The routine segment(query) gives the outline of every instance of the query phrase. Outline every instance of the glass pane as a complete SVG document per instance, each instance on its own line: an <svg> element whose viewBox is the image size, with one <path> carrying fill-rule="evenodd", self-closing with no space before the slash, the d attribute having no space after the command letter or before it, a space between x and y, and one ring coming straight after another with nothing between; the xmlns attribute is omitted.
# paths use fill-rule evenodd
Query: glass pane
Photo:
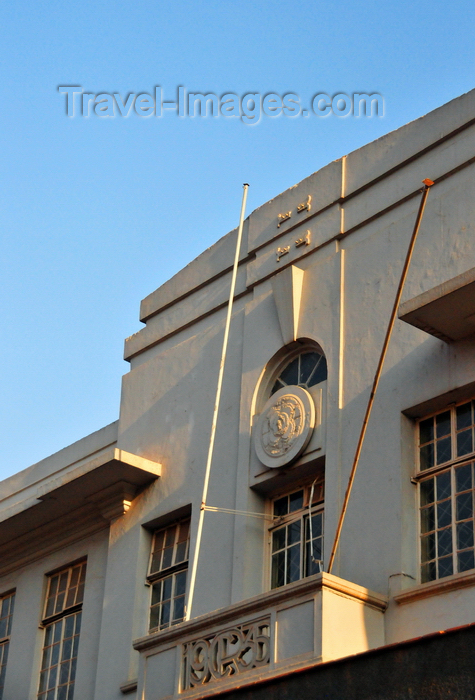
<svg viewBox="0 0 475 700"><path fill-rule="evenodd" d="M460 552L458 555L458 569L460 572L469 570L475 568L474 554L473 550L469 550L464 552Z"/></svg>
<svg viewBox="0 0 475 700"><path fill-rule="evenodd" d="M153 584L152 589L152 595L151 597L152 605L154 605L160 602L161 602L162 596L161 597L162 582L160 581L158 582Z"/></svg>
<svg viewBox="0 0 475 700"><path fill-rule="evenodd" d="M184 542L179 542L176 548L175 559L175 564L177 564L183 562L186 558L187 543L186 541Z"/></svg>
<svg viewBox="0 0 475 700"><path fill-rule="evenodd" d="M184 604L185 600L184 596L179 596L181 597L176 598L174 602L174 606L173 621L178 622L182 620L184 616Z"/></svg>
<svg viewBox="0 0 475 700"><path fill-rule="evenodd" d="M160 568L164 569L169 567L172 565L173 547L168 547L163 550L163 554L162 567Z"/></svg>
<svg viewBox="0 0 475 700"><path fill-rule="evenodd" d="M472 425L472 415L471 402L461 405L456 408L456 426L458 430L468 427Z"/></svg>
<svg viewBox="0 0 475 700"><path fill-rule="evenodd" d="M420 422L419 426L420 438L420 444L422 445L431 441L434 439L434 423L433 418L430 418Z"/></svg>
<svg viewBox="0 0 475 700"><path fill-rule="evenodd" d="M172 526L167 529L165 535L165 546L168 547L173 547L173 546L175 542L176 530L176 526Z"/></svg>
<svg viewBox="0 0 475 700"><path fill-rule="evenodd" d="M327 379L327 364L325 356L320 356L314 370L310 376L307 382L307 386L311 387Z"/></svg>
<svg viewBox="0 0 475 700"><path fill-rule="evenodd" d="M434 506L428 506L428 507L421 509L421 532L426 533L435 530L435 515Z"/></svg>
<svg viewBox="0 0 475 700"><path fill-rule="evenodd" d="M299 519L297 522L291 523L288 527L287 533L288 541L288 545L291 545L300 542L301 536L301 523Z"/></svg>
<svg viewBox="0 0 475 700"><path fill-rule="evenodd" d="M424 564L421 568L421 582L424 583L430 581L436 580L436 566L435 562L431 562L427 564Z"/></svg>
<svg viewBox="0 0 475 700"><path fill-rule="evenodd" d="M277 530L272 533L272 551L275 552L284 548L285 546L285 538L286 528L284 527Z"/></svg>
<svg viewBox="0 0 475 700"><path fill-rule="evenodd" d="M450 410L436 416L436 434L437 438L445 436L450 435L451 431Z"/></svg>
<svg viewBox="0 0 475 700"><path fill-rule="evenodd" d="M323 521L322 514L318 513L312 517L312 534L313 538L322 536L322 527ZM310 537L310 531L309 520L307 519L307 523L308 537Z"/></svg>
<svg viewBox="0 0 475 700"><path fill-rule="evenodd" d="M271 395L273 394L285 386L279 379L277 379L270 393Z"/></svg>
<svg viewBox="0 0 475 700"><path fill-rule="evenodd" d="M421 538L421 561L426 562L430 560L435 559L435 534L431 534Z"/></svg>
<svg viewBox="0 0 475 700"><path fill-rule="evenodd" d="M282 371L279 377L284 384L289 385L298 385L298 370L299 358L297 357Z"/></svg>
<svg viewBox="0 0 475 700"><path fill-rule="evenodd" d="M184 571L177 574L175 578L175 596L179 596L184 594L186 589L186 583L187 573L188 572Z"/></svg>
<svg viewBox="0 0 475 700"><path fill-rule="evenodd" d="M438 556L441 557L452 553L452 528L450 527L437 533L438 545Z"/></svg>
<svg viewBox="0 0 475 700"><path fill-rule="evenodd" d="M468 454L470 454L473 450L472 428L461 432L457 434L457 456L462 456Z"/></svg>
<svg viewBox="0 0 475 700"><path fill-rule="evenodd" d="M173 577L171 576L163 580L163 589L162 598L163 600L167 600L171 598L172 590L172 581Z"/></svg>
<svg viewBox="0 0 475 700"><path fill-rule="evenodd" d="M421 506L426 505L434 502L434 478L421 482L420 490Z"/></svg>
<svg viewBox="0 0 475 700"><path fill-rule="evenodd" d="M160 625L162 628L168 626L170 622L170 605L171 605L170 601L168 601L162 604L161 610Z"/></svg>
<svg viewBox="0 0 475 700"><path fill-rule="evenodd" d="M447 437L436 441L437 460L437 464L441 464L446 462L450 460L452 456L451 451L451 437Z"/></svg>
<svg viewBox="0 0 475 700"><path fill-rule="evenodd" d="M283 498L277 499L274 503L274 516L281 517L287 515L288 511L288 496L281 497Z"/></svg>
<svg viewBox="0 0 475 700"><path fill-rule="evenodd" d="M294 493L289 496L289 512L291 513L301 509L303 506L303 495L304 497L303 489Z"/></svg>
<svg viewBox="0 0 475 700"><path fill-rule="evenodd" d="M420 449L420 469L423 471L432 468L434 465L434 443L429 443Z"/></svg>
<svg viewBox="0 0 475 700"><path fill-rule="evenodd" d="M451 505L451 501L447 500L437 504L437 528L443 528L451 525L451 511L452 513Z"/></svg>
<svg viewBox="0 0 475 700"><path fill-rule="evenodd" d="M464 491L472 488L472 465L468 464L458 468L455 470L456 484L456 492Z"/></svg>
<svg viewBox="0 0 475 700"><path fill-rule="evenodd" d="M65 618L65 631L64 636L66 637L70 637L73 635L74 631L74 617L76 616L71 615Z"/></svg>
<svg viewBox="0 0 475 700"><path fill-rule="evenodd" d="M287 582L291 582L299 580L301 578L300 573L300 545L298 544L293 546L288 549L287 560Z"/></svg>
<svg viewBox="0 0 475 700"><path fill-rule="evenodd" d="M456 496L456 505L457 521L464 520L472 517L473 513L472 500L472 493L471 491Z"/></svg>
<svg viewBox="0 0 475 700"><path fill-rule="evenodd" d="M299 384L306 384L308 379L315 368L318 361L321 356L316 353L312 352L313 353L305 353L300 356L300 371Z"/></svg>
<svg viewBox="0 0 475 700"><path fill-rule="evenodd" d="M69 675L70 661L67 661L62 663L60 669L60 673L59 684L62 685L68 682L69 678Z"/></svg>
<svg viewBox="0 0 475 700"><path fill-rule="evenodd" d="M465 549L474 546L474 542L473 521L469 521L467 522L459 523L457 526L457 549Z"/></svg>
<svg viewBox="0 0 475 700"><path fill-rule="evenodd" d="M159 618L160 606L156 606L151 608L150 615L150 621L149 630L152 631L158 629L159 623Z"/></svg>
<svg viewBox="0 0 475 700"><path fill-rule="evenodd" d="M271 586L273 589L281 586L285 584L285 550L277 554L272 556L272 575Z"/></svg>
<svg viewBox="0 0 475 700"><path fill-rule="evenodd" d="M72 656L72 638L64 639L63 646L61 660L64 661L71 658Z"/></svg>
<svg viewBox="0 0 475 700"><path fill-rule="evenodd" d="M449 497L451 494L451 475L449 470L438 475L436 479L437 485L437 500L442 500Z"/></svg>
<svg viewBox="0 0 475 700"><path fill-rule="evenodd" d="M438 565L439 579L453 574L453 566L452 555L441 559L439 559Z"/></svg>

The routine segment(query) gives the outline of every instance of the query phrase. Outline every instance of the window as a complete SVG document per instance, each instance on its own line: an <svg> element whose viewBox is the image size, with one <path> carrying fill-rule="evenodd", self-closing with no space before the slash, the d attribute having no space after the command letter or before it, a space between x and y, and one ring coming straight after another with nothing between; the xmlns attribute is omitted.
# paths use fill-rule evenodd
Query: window
<svg viewBox="0 0 475 700"><path fill-rule="evenodd" d="M86 570L86 562L82 561L49 576L44 613L42 623L45 628L45 634L39 682L38 699L43 700L72 700L73 696L75 679L81 621L81 610L83 601Z"/></svg>
<svg viewBox="0 0 475 700"><path fill-rule="evenodd" d="M15 598L15 593L11 592L0 597L0 700L2 700L8 655L12 620Z"/></svg>
<svg viewBox="0 0 475 700"><path fill-rule="evenodd" d="M304 487L276 498L272 503L274 522L270 530L271 546L271 585L273 589L322 571L323 567L323 499L324 481L322 476L310 486Z"/></svg>
<svg viewBox="0 0 475 700"><path fill-rule="evenodd" d="M317 351L309 351L301 353L289 361L280 372L271 390L270 395L274 394L278 390L286 386L293 386L297 385L307 389L327 379L327 365L325 357Z"/></svg>
<svg viewBox="0 0 475 700"><path fill-rule="evenodd" d="M154 535L149 571L148 580L151 584L151 602L149 632L154 632L178 623L184 619L185 613L185 600L189 547L189 536L190 520L187 519L157 531Z"/></svg>
<svg viewBox="0 0 475 700"><path fill-rule="evenodd" d="M418 425L419 445L420 534L421 540L421 582L423 583L475 568L474 545L474 527L475 401L468 401L421 420Z"/></svg>

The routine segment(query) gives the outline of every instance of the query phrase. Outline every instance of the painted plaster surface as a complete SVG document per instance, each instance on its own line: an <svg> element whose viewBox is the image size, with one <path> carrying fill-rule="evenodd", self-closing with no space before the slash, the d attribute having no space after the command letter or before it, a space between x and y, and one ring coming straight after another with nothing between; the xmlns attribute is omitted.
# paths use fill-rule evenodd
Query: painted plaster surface
<svg viewBox="0 0 475 700"><path fill-rule="evenodd" d="M434 179L403 294L403 308L419 308L413 300L453 286L453 280L471 278L475 264L474 231L475 211L473 149L475 91L323 168L250 214L246 219L207 502L215 511L206 511L190 621L148 635L150 588L147 576L154 530L191 515L190 560L194 557L236 233L232 231L142 302L141 318L147 325L125 341L131 370L123 377L119 420L0 484L0 521L6 540L0 543L0 595L16 588L17 595L6 681L6 700L35 699L42 631L40 627L47 574L84 556L89 561L75 700L160 700L165 697L196 697L204 689L182 688L182 644L195 644L201 636L211 650L234 639L251 644L249 624L269 618L272 672L326 662L475 621L473 600L475 581L459 574L431 585L420 583L416 447L416 420L475 394L474 335L449 343L402 320L396 320L331 578L319 574L271 591L270 558L272 499L325 477L324 566L325 572L366 405L420 200L421 180ZM315 412L311 435L296 457L275 467L263 463L255 449L255 433L279 372L303 347L325 355L328 378L308 390ZM470 327L461 304L445 309L464 330ZM262 680L268 671L256 664L246 672ZM238 654L219 669L241 665ZM33 525L40 510L45 513L41 527ZM97 477L93 494L86 475ZM211 682L203 692L214 695ZM233 677L215 683L234 684Z"/></svg>

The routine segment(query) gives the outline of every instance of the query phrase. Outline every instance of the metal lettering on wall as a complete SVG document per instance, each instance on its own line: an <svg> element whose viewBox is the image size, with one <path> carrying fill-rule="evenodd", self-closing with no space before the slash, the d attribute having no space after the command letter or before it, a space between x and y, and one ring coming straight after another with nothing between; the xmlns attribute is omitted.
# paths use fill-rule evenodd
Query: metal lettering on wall
<svg viewBox="0 0 475 700"><path fill-rule="evenodd" d="M186 643L182 647L182 691L217 680L226 678L248 670L268 664L270 656L270 618L238 625L230 629Z"/></svg>

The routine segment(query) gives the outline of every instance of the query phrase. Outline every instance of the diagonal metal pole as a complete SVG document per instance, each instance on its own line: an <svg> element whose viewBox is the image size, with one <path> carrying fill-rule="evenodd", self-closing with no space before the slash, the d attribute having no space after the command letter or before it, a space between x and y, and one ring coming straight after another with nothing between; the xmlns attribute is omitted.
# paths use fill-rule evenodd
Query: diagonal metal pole
<svg viewBox="0 0 475 700"><path fill-rule="evenodd" d="M410 241L397 291L383 345L366 410L358 442L338 523L328 566L328 573L331 573L336 553L339 543L342 529L355 477L364 440L368 423L382 371L396 317L416 240L430 188L435 183L428 179L423 180L424 187L422 191L422 196L413 232Z"/></svg>
<svg viewBox="0 0 475 700"><path fill-rule="evenodd" d="M194 594L196 578L201 542L204 518L205 512L207 508L206 504L212 459L214 448L215 437L226 355L235 289L241 244L244 219L247 198L248 184L244 184L241 210L235 255L224 335L221 359L219 370L218 379L207 460L197 534L192 566L188 599L185 616L185 620L190 620Z"/></svg>

